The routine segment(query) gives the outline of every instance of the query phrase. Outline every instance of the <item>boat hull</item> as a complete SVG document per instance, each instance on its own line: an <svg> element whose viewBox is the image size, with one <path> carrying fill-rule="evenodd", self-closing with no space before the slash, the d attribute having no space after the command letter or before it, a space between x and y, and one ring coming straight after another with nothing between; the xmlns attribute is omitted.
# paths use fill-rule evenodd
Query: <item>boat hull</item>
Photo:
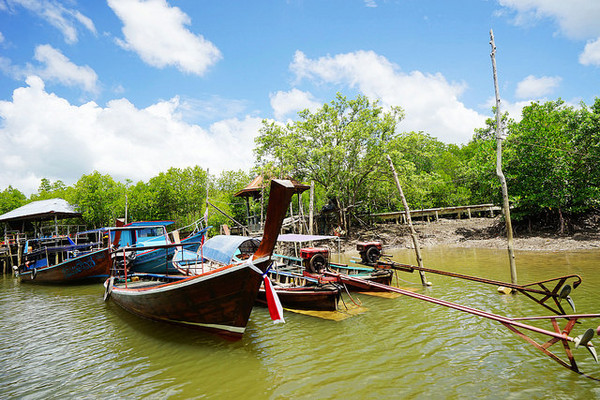
<svg viewBox="0 0 600 400"><path fill-rule="evenodd" d="M246 264L223 267L205 274L182 278L174 278L169 282L149 282L142 276L139 281L128 282L115 284L110 292L110 298L125 310L146 318L219 334L224 337L235 340L241 338L244 332L252 310L262 278L260 274Z"/></svg>
<svg viewBox="0 0 600 400"><path fill-rule="evenodd" d="M30 269L17 272L17 276L22 282L41 283L72 283L86 281L96 281L100 282L106 279L109 275L112 262L108 248L97 250L65 261L55 265L39 268Z"/></svg>
<svg viewBox="0 0 600 400"><path fill-rule="evenodd" d="M348 266L340 264L330 263L329 267L332 271L368 281L389 286L391 285L394 271L390 270L377 269L369 267L360 267L360 268ZM378 292L379 291L386 291L376 287L365 287L358 284L347 283L349 290L358 291L363 291L365 290Z"/></svg>
<svg viewBox="0 0 600 400"><path fill-rule="evenodd" d="M336 311L341 294L339 288L317 287L309 287L279 288L275 287L275 291L281 303L284 308L299 310L328 311ZM262 286L258 293L257 303L267 305L266 292Z"/></svg>

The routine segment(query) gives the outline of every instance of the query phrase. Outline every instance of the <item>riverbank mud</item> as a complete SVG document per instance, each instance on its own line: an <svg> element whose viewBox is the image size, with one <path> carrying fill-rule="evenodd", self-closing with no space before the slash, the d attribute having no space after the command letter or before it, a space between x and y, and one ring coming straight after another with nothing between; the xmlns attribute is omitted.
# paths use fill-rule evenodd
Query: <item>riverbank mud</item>
<svg viewBox="0 0 600 400"><path fill-rule="evenodd" d="M418 235L420 246L425 247L443 246L454 247L473 247L507 249L507 242L503 219L499 217L494 218L444 219L429 222L423 221L413 221L413 225ZM587 225L576 229L570 234L560 234L551 230L547 231L528 232L524 229L516 228L513 241L514 250L552 251L594 249L600 249L600 230L597 226ZM356 249L356 241L381 241L385 248L413 248L408 225L389 223L380 223L368 229L359 230L343 240L343 247L348 251Z"/></svg>

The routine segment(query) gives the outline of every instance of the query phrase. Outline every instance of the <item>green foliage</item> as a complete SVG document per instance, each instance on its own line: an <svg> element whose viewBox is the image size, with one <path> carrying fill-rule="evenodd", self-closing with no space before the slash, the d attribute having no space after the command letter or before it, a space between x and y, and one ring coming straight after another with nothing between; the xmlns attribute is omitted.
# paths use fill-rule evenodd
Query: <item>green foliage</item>
<svg viewBox="0 0 600 400"><path fill-rule="evenodd" d="M234 197L234 194L245 187L254 177L241 170L236 171L223 171L211 187L210 194L210 202L222 211L242 224L246 224L246 208L245 201L241 198ZM231 220L218 211L213 207L209 207L209 225L215 227L215 230L221 225L225 224L229 226L236 225ZM251 209L250 215L260 215L260 201L255 204L251 204L256 208Z"/></svg>
<svg viewBox="0 0 600 400"><path fill-rule="evenodd" d="M560 100L542 103L535 103L523 108L523 118L520 122L509 125L510 136L507 141L506 162L506 173L509 191L514 198L514 204L517 210L517 217L556 211L563 213L577 213L587 209L598 202L598 159L596 159L600 137L598 114L583 105L579 111Z"/></svg>
<svg viewBox="0 0 600 400"><path fill-rule="evenodd" d="M404 112L398 106L385 113L377 102L370 102L365 96L359 96L354 100L349 100L338 94L335 100L313 113L307 110L298 113L301 120L282 126L264 121L255 148L258 166L275 165L279 176L290 176L302 181L314 181L324 189L326 199L334 199L343 208L356 205L366 198L374 180L385 166L385 155L390 142L395 136L396 125L403 118Z"/></svg>
<svg viewBox="0 0 600 400"><path fill-rule="evenodd" d="M25 195L17 189L13 188L12 186L8 186L8 188L4 189L0 194L0 215L6 213L22 206L27 203L27 199Z"/></svg>
<svg viewBox="0 0 600 400"><path fill-rule="evenodd" d="M73 188L67 186L60 180L53 182L46 178L42 178L38 190L37 194L32 194L30 199L31 201L46 200L54 198L61 198L70 201L74 195Z"/></svg>
<svg viewBox="0 0 600 400"><path fill-rule="evenodd" d="M101 175L99 172L95 171L88 175L83 175L74 186L75 192L73 200L82 214L84 221L91 227L95 227L110 226L114 225L116 218L124 214L124 190L123 185L116 182L108 175Z"/></svg>
<svg viewBox="0 0 600 400"><path fill-rule="evenodd" d="M596 100L591 108L582 103L579 109L566 105L561 99L542 103L532 103L522 109L523 118L517 123L504 115L503 120L507 127L507 137L502 146L502 168L506 177L513 218L518 220L543 216L562 220L565 215L583 212L599 206L600 192L600 170L597 165L600 160L600 99ZM496 204L501 204L501 191L496 172L496 138L490 133L495 132L495 120L488 119L486 128L478 130L473 141L463 148L466 158L466 182L472 193L471 200L477 203L489 198Z"/></svg>

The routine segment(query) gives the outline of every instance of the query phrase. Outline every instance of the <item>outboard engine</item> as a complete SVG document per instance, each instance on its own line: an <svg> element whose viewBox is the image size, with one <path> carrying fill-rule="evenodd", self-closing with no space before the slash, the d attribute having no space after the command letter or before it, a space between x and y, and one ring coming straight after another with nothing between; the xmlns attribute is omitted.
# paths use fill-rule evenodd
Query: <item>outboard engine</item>
<svg viewBox="0 0 600 400"><path fill-rule="evenodd" d="M112 254L113 263L114 269L118 272L123 272L126 264L129 270L130 265L135 259L137 254L136 251L126 251L124 255L123 250L118 250Z"/></svg>
<svg viewBox="0 0 600 400"><path fill-rule="evenodd" d="M326 248L304 248L300 250L300 257L302 260L302 265L306 271L313 273L320 273L328 267L328 262L329 250Z"/></svg>
<svg viewBox="0 0 600 400"><path fill-rule="evenodd" d="M378 261L381 256L382 245L381 242L357 242L357 249L361 257L362 263L369 265L373 265Z"/></svg>

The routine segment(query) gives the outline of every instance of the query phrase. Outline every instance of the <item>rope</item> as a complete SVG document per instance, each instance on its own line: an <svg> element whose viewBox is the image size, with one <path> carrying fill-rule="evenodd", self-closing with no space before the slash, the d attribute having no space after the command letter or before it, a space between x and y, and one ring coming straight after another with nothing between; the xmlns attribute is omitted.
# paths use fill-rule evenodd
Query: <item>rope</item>
<svg viewBox="0 0 600 400"><path fill-rule="evenodd" d="M357 299L360 304L357 303L352 296L349 291L345 283L342 283L343 286L346 291L346 292L354 304L358 307L362 306L362 302L357 298ZM345 306L345 303L344 304Z"/></svg>

